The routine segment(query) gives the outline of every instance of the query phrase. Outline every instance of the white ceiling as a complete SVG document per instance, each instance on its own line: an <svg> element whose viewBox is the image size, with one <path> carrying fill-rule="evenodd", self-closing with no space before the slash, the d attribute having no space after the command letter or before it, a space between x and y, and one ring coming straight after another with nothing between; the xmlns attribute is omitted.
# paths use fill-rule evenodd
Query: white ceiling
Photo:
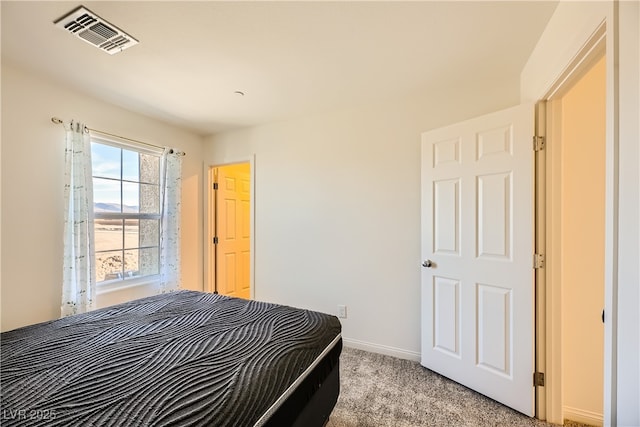
<svg viewBox="0 0 640 427"><path fill-rule="evenodd" d="M177 1L63 2L53 1L35 2L2 0L2 61L44 75L113 104L176 124L204 135L238 127L254 125L409 95L427 95L434 88L453 87L470 80L480 84L515 80L556 6L558 1L501 1L441 2L429 1L255 2ZM139 40L139 44L113 56L107 54L55 27L53 22L81 4Z"/></svg>

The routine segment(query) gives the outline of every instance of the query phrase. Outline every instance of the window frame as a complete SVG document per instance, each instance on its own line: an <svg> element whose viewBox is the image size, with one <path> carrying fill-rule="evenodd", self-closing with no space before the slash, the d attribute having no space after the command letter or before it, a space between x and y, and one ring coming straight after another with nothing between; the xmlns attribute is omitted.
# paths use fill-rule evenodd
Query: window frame
<svg viewBox="0 0 640 427"><path fill-rule="evenodd" d="M124 159L120 157L120 178L113 178L95 175L92 167L91 176L93 182L94 178L109 180L120 183L121 198L123 193L122 183L131 183L153 185L158 185L158 213L106 212L95 212L95 205L96 201L94 193L92 206L94 220L122 220L123 236L122 248L111 251L95 251L95 235L94 238L94 263L97 253L121 251L123 255L128 250L124 243L124 236L126 224L125 220L158 220L158 237L157 246L139 246L135 248L129 248L129 250L139 250L147 248L157 248L158 254L158 273L149 275L125 277L99 281L95 281L99 293L156 283L160 281L160 259L162 200L161 192L162 172L162 161L163 149L140 144L121 138L96 132L90 132L90 144L96 143L120 149L158 157L158 183L153 183L124 179L123 170ZM92 146L92 166L93 164L93 144ZM124 206L124 200L121 199L121 206ZM124 271L124 258L123 260L123 273Z"/></svg>

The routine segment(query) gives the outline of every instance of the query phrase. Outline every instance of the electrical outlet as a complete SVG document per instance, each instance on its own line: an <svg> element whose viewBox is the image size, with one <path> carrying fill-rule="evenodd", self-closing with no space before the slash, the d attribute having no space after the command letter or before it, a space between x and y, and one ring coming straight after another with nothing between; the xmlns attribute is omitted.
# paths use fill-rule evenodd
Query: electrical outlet
<svg viewBox="0 0 640 427"><path fill-rule="evenodd" d="M338 305L338 317L341 318L347 318L347 309L346 305Z"/></svg>

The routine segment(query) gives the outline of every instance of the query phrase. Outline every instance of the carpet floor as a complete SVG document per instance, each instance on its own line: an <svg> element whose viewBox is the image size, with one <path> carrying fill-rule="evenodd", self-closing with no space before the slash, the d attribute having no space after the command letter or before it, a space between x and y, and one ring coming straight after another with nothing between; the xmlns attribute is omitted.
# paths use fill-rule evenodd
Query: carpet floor
<svg viewBox="0 0 640 427"><path fill-rule="evenodd" d="M423 367L419 363L344 347L340 362L341 390L337 404L326 427L387 427L445 426L465 427L508 426L550 427L555 426L526 416Z"/></svg>

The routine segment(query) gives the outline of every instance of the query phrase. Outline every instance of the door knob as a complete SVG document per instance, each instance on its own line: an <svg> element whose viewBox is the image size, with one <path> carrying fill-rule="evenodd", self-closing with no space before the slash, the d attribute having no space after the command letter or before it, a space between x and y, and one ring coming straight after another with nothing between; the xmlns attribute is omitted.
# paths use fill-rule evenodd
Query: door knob
<svg viewBox="0 0 640 427"><path fill-rule="evenodd" d="M422 266L426 268L431 268L433 264L431 260L427 259L428 260L423 261Z"/></svg>

